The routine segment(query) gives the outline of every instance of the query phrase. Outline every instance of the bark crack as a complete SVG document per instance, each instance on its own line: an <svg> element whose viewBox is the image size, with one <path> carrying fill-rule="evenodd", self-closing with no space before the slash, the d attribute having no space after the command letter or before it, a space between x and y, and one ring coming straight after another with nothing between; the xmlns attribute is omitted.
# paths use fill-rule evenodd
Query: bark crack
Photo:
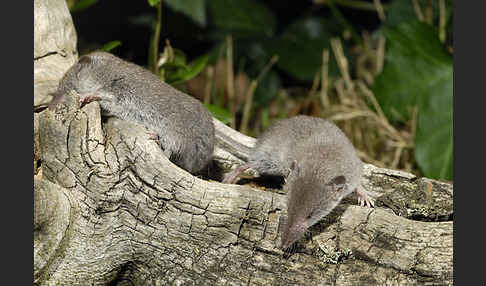
<svg viewBox="0 0 486 286"><path fill-rule="evenodd" d="M59 55L65 58L67 55L67 53L63 50L59 50L61 51L57 51L47 52L47 53L37 57L34 57L34 61L54 55Z"/></svg>

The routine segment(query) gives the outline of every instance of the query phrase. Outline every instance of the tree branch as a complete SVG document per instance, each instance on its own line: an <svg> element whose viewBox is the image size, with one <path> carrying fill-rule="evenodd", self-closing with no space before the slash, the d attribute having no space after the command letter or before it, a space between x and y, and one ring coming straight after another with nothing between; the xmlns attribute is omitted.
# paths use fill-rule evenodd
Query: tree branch
<svg viewBox="0 0 486 286"><path fill-rule="evenodd" d="M311 236L301 241L295 254L286 260L278 246L280 242L279 223L286 214L285 195L278 192L264 191L246 186L223 184L194 177L170 162L156 143L149 138L144 127L111 117L102 125L98 102L89 104L79 110L76 97L67 106L60 106L56 112L45 110L39 114L39 131L44 178L66 188L79 206L69 230L76 234L66 244L62 263L66 268L50 273L47 285L53 281L77 285L93 280L95 284L130 279L145 284L157 281L163 283L186 282L218 285L228 281L238 284L242 281L278 281L277 284L308 283L337 280L339 285L346 285L350 275L356 279L365 275L367 279L386 282L389 273L394 273L407 282L434 281L449 281L452 276L452 221L432 222L441 219L447 220L452 214L451 185L425 179L418 179L410 174L377 168L366 164L364 186L381 196L375 210L356 206L356 198L348 198L326 218L310 229ZM241 160L222 148L220 139L215 153L219 165L230 165ZM216 123L218 138L231 135L233 139L243 139L247 147L252 146L252 139ZM415 221L397 216L402 210L404 216L412 219L421 213L421 221ZM375 276L377 266L386 276ZM427 196L429 181L434 192ZM359 264L362 270L353 270ZM434 261L439 256L441 262Z"/></svg>

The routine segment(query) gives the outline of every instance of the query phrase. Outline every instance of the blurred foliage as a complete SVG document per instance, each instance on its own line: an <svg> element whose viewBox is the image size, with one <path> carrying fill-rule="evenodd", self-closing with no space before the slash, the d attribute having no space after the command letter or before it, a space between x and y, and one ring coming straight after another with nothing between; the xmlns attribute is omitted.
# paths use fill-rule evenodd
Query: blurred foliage
<svg viewBox="0 0 486 286"><path fill-rule="evenodd" d="M430 9L430 20L425 19L427 13L427 9L422 9L426 6L424 5L425 1L416 0L418 1L406 0L408 1L392 1L388 8L387 13L386 26L394 26L404 22L418 20L425 21L438 27L441 15L440 8L440 1L430 1L431 6ZM446 21L450 21L452 17L452 0L445 0L444 3L448 9L444 16ZM417 6L422 12L417 15Z"/></svg>
<svg viewBox="0 0 486 286"><path fill-rule="evenodd" d="M148 0L148 2L150 6L154 7L160 3L162 1L160 0Z"/></svg>
<svg viewBox="0 0 486 286"><path fill-rule="evenodd" d="M417 162L426 176L437 178L452 179L453 171L453 120L452 116L453 102L453 60L451 55L447 52L437 36L437 31L433 26L413 20L400 23L392 28L386 27L384 31L388 44L383 72L377 77L373 90L385 113L390 120L403 122L409 119L411 107L418 106L418 114L417 131L414 143Z"/></svg>
<svg viewBox="0 0 486 286"><path fill-rule="evenodd" d="M164 1L172 10L180 12L191 18L194 22L201 26L206 26L206 9L205 11L206 0L166 0Z"/></svg>
<svg viewBox="0 0 486 286"><path fill-rule="evenodd" d="M198 75L202 70L206 64L208 59L208 55L204 55L194 59L190 64L183 64L179 66L175 66L175 70L166 76L165 81L172 85L176 85L182 83L191 79ZM163 64L162 68L167 72L168 70Z"/></svg>
<svg viewBox="0 0 486 286"><path fill-rule="evenodd" d="M227 110L216 105L212 104L204 104L215 118L221 121L225 124L230 124L231 122L232 114Z"/></svg>
<svg viewBox="0 0 486 286"><path fill-rule="evenodd" d="M453 75L452 0L316 0L296 3L292 2L245 0L147 0L146 4L153 11L128 16L127 20L131 25L150 30L151 36L145 44L148 52L147 67L167 82L203 101L215 117L241 131L256 137L276 119L301 113L328 118L336 122L353 141L363 160L380 166L401 169L430 177L451 180L453 175L452 115ZM71 11L75 13L98 2L87 0L68 0ZM191 40L191 45L172 47L169 39L159 37L173 31L172 40L187 37ZM300 8L288 11L283 8L287 5ZM111 42L104 46L112 49L117 46ZM205 48L198 50L193 49L202 43Z"/></svg>
<svg viewBox="0 0 486 286"><path fill-rule="evenodd" d="M207 1L209 14L212 21L212 26L216 29L218 33L230 33L236 37L246 37L250 38L265 37L273 37L276 25L276 21L274 13L263 4L263 2L255 0L213 0Z"/></svg>
<svg viewBox="0 0 486 286"><path fill-rule="evenodd" d="M320 69L322 65L322 50L330 48L330 40L341 32L341 27L335 22L334 18L326 19L315 17L306 17L297 20L286 27L281 34L274 40L268 42L268 48L270 52L279 55L279 61L276 65L290 75L300 80L308 81L312 81L315 75ZM338 68L334 58L332 58L329 68L329 74L333 76L339 76Z"/></svg>
<svg viewBox="0 0 486 286"><path fill-rule="evenodd" d="M80 1L72 0L67 0L68 7L71 13L74 13L83 11L87 9L92 6L98 2L98 0L78 0Z"/></svg>
<svg viewBox="0 0 486 286"><path fill-rule="evenodd" d="M109 42L104 45L103 44L102 50L106 52L108 52L121 45L122 43L119 41L113 41Z"/></svg>

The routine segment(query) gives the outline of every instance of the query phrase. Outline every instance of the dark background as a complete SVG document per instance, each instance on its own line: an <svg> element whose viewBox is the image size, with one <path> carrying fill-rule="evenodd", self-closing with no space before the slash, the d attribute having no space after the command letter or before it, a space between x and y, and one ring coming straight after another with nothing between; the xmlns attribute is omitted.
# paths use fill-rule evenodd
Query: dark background
<svg viewBox="0 0 486 286"><path fill-rule="evenodd" d="M152 31L150 24L142 25L135 25L132 19L151 14L155 20L156 13L155 9L148 5L147 1L141 0L133 1L103 0L83 11L72 13L73 21L78 33L78 47L80 52L88 50L96 44L101 45L109 41L118 40L124 43L114 51L121 57L129 59L141 65L147 65L149 42ZM217 41L207 34L213 29L209 20L206 28L201 28L186 16L165 6L162 11L162 27L160 39L163 44L165 39L170 39L172 45L181 49L190 57L195 57L210 50ZM310 1L289 1L267 0L262 2L275 13L277 20L277 33L281 32L285 27L296 19L310 15L327 18L332 17L330 9L324 5L316 6ZM344 15L357 29L372 31L379 27L380 21L376 13L371 11L361 11L344 7L340 10ZM390 1L382 1L383 5Z"/></svg>

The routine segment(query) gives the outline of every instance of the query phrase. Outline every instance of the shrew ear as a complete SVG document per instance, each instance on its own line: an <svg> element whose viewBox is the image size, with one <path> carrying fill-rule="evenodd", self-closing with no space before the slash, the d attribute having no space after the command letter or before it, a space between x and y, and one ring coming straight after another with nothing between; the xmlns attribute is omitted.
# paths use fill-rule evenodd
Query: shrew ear
<svg viewBox="0 0 486 286"><path fill-rule="evenodd" d="M346 182L346 178L343 176L337 176L332 179L330 183L334 184L335 185L344 185Z"/></svg>
<svg viewBox="0 0 486 286"><path fill-rule="evenodd" d="M87 55L84 55L82 56L78 59L78 63L81 64L91 64L92 62L92 58Z"/></svg>
<svg viewBox="0 0 486 286"><path fill-rule="evenodd" d="M346 179L343 175L335 177L328 183L326 184L331 187L335 192L342 191L344 188L346 183Z"/></svg>
<svg viewBox="0 0 486 286"><path fill-rule="evenodd" d="M314 214L318 214L316 213L320 210L319 209L318 207L315 207L310 210L308 212L306 216L306 219L311 219Z"/></svg>

